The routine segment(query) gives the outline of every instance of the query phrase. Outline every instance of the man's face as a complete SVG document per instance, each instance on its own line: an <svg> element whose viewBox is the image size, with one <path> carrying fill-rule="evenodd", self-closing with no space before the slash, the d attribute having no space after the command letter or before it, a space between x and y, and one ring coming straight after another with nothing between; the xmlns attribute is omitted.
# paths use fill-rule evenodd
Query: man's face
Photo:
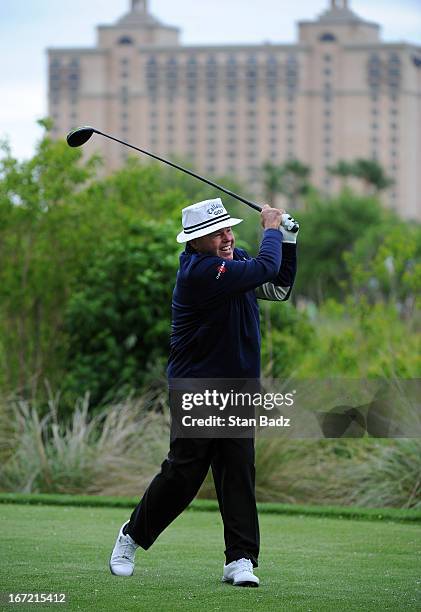
<svg viewBox="0 0 421 612"><path fill-rule="evenodd" d="M228 228L224 228L205 236L192 240L191 243L194 249L201 253L209 253L225 259L232 260L235 243L234 235L231 228L229 226Z"/></svg>

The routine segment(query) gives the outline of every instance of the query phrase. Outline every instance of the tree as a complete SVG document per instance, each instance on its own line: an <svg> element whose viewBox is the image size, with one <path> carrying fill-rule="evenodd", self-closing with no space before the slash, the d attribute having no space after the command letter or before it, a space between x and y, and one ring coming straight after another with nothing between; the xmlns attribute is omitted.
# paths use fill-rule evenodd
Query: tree
<svg viewBox="0 0 421 612"><path fill-rule="evenodd" d="M354 177L362 180L367 194L377 194L393 185L394 181L386 175L382 166L376 160L368 159L358 158L352 161L339 160L335 165L328 168L328 172L334 176L339 176L342 180L342 187L346 186L346 178Z"/></svg>
<svg viewBox="0 0 421 612"><path fill-rule="evenodd" d="M353 175L361 179L365 185L367 193L378 193L390 187L395 181L386 175L381 165L375 160L357 158L353 164Z"/></svg>
<svg viewBox="0 0 421 612"><path fill-rule="evenodd" d="M126 397L132 390L138 390L146 378L146 372L158 362L162 364L168 354L171 298L177 266L177 252L179 248L175 240L176 228L173 222L140 221L122 238L117 238L98 251L84 281L71 298L66 309L65 320L66 344L68 348L66 357L67 373L64 382L64 391L70 396L69 401L89 391L92 405Z"/></svg>
<svg viewBox="0 0 421 612"><path fill-rule="evenodd" d="M355 243L374 226L383 227L383 232L390 231L392 220L386 221L385 213L376 199L372 197L358 196L347 190L331 200L324 201L318 196L311 197L308 211L300 213L301 227L299 241L299 267L294 294L304 296L319 303L328 297L341 298L344 294L343 283L349 276L343 257L345 252L352 252Z"/></svg>
<svg viewBox="0 0 421 612"><path fill-rule="evenodd" d="M352 252L345 253L344 260L350 278L349 287L353 295L366 299L369 304L373 304L377 302L389 302L394 304L402 317L412 317L421 304L421 224L410 223L395 219L392 223L372 226L357 241Z"/></svg>
<svg viewBox="0 0 421 612"><path fill-rule="evenodd" d="M339 177L342 181L342 189L347 185L347 179L352 176L354 176L354 167L353 163L343 160L339 160L334 166L330 166L327 170L331 175Z"/></svg>
<svg viewBox="0 0 421 612"><path fill-rule="evenodd" d="M277 194L283 193L283 168L280 166L268 161L262 165L263 185L263 192L265 203L266 203L273 207L275 204Z"/></svg>
<svg viewBox="0 0 421 612"><path fill-rule="evenodd" d="M282 189L288 201L288 206L297 209L302 208L302 197L308 193L310 188L310 183L309 181L311 173L310 167L302 163L299 160L293 159L284 163L282 167L283 183Z"/></svg>
<svg viewBox="0 0 421 612"><path fill-rule="evenodd" d="M21 162L12 157L8 144L3 145L3 156L0 162L0 274L0 346L2 344L4 381L8 388L27 394L35 393L39 375L50 377L57 366L61 351L60 330L62 310L71 289L76 270L87 257L91 245L79 240L78 231L79 218L70 211L79 191L94 175L98 161L95 157L80 165L81 151L69 148L64 141L53 142L48 136L49 122L45 120L40 122L48 130L37 146L34 158Z"/></svg>

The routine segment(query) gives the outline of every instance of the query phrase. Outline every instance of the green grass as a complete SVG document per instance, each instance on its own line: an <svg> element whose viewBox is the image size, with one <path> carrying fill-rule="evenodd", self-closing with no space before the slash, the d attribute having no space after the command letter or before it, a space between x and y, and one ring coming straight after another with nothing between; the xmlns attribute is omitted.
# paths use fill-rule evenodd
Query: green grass
<svg viewBox="0 0 421 612"><path fill-rule="evenodd" d="M313 505L270 503L258 503L259 513L298 515L308 515L344 519L361 520L383 520L399 522L408 522L421 523L421 510L400 508L364 508L352 506ZM91 495L49 494L29 494L0 492L0 503L14 503L19 504L99 507L132 508L138 503L138 498L132 497L103 496ZM219 511L218 504L216 500L195 499L188 509L195 511Z"/></svg>
<svg viewBox="0 0 421 612"><path fill-rule="evenodd" d="M135 576L126 579L111 576L108 569L108 558L120 525L128 515L128 511L121 508L0 504L2 528L0 590L4 592L66 592L68 596L67 610L136 611L149 612L239 610L243 612L293 610L311 611L384 610L418 610L421 602L417 597L419 582L419 526L409 523L339 520L335 518L280 515L264 513L260 516L262 541L259 574L261 581L260 589L241 589L220 583L223 559L223 541L221 520L217 512L186 512L171 525L148 552L138 550ZM46 609L41 605L4 607L4 609Z"/></svg>

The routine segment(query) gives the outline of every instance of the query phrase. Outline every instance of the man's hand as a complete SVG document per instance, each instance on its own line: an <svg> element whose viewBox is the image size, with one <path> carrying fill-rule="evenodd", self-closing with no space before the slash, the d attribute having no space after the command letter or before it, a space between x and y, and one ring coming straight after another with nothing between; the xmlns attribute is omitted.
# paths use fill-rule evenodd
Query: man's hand
<svg viewBox="0 0 421 612"><path fill-rule="evenodd" d="M299 225L294 218L287 213L282 214L282 223L279 229L280 229L283 235L283 243L296 243L299 229ZM298 228L295 232L289 231L294 228Z"/></svg>
<svg viewBox="0 0 421 612"><path fill-rule="evenodd" d="M276 229L278 230L281 224L282 218L282 214L286 212L282 209L272 208L268 205L264 205L262 209L261 216L261 221L263 229Z"/></svg>

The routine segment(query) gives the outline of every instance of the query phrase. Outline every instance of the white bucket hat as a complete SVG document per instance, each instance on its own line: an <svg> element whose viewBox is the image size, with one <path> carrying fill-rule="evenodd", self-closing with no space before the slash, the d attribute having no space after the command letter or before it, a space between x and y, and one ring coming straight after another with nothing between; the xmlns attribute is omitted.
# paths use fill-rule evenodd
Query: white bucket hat
<svg viewBox="0 0 421 612"><path fill-rule="evenodd" d="M182 210L182 219L183 231L178 234L177 239L177 243L183 243L212 233L220 229L233 226L241 223L243 219L232 218L224 207L220 198L203 201L189 206Z"/></svg>

